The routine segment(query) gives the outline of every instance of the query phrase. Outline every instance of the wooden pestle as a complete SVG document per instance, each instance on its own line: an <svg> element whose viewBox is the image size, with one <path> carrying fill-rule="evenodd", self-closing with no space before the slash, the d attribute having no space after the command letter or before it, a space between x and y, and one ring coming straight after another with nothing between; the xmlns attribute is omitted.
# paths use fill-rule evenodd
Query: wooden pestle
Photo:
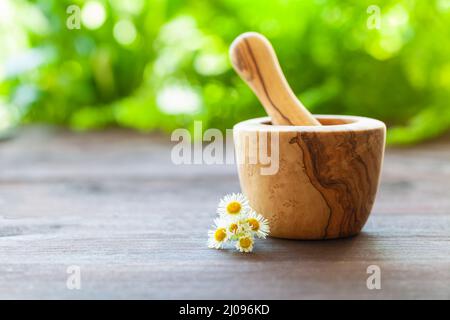
<svg viewBox="0 0 450 320"><path fill-rule="evenodd" d="M320 126L321 125L303 105L297 98L288 84L280 66L274 50L271 44L263 35L253 32L249 32L239 35L233 42L230 47L230 56L233 67L240 76L250 87L259 99L268 114L271 118L274 125Z"/></svg>

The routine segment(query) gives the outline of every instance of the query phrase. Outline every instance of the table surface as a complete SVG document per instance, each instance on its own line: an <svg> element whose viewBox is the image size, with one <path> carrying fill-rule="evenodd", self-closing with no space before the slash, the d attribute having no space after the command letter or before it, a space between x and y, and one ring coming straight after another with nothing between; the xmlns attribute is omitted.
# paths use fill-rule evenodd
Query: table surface
<svg viewBox="0 0 450 320"><path fill-rule="evenodd" d="M173 165L170 159L172 144L167 136L140 134L122 130L88 133L71 133L60 129L31 127L23 130L13 139L0 142L0 298L77 299L81 298L236 299L304 299L317 298L334 299L427 298L450 299L450 140L446 139L414 148L387 150L379 193L371 217L360 235L350 239L325 241L300 241L272 239L257 242L253 254L241 254L232 250L219 251L206 248L206 233L214 217L218 200L224 194L240 190L234 165ZM368 290L366 284L369 265L378 265L381 271L381 290ZM68 266L79 266L81 273L81 290L70 290L66 287Z"/></svg>

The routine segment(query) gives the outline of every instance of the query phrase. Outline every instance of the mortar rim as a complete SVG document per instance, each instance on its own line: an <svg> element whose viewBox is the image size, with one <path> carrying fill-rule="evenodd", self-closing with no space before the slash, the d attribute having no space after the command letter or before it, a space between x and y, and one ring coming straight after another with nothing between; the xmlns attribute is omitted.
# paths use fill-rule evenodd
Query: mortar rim
<svg viewBox="0 0 450 320"><path fill-rule="evenodd" d="M351 121L353 122L342 124L337 124L317 126L300 126L278 125L266 124L271 121L270 117L261 117L245 120L236 124L233 128L234 131L256 131L279 132L345 132L350 130L353 131L364 131L381 129L386 130L386 126L382 121L372 118L359 116L347 115L314 114L313 116L319 120L342 120Z"/></svg>

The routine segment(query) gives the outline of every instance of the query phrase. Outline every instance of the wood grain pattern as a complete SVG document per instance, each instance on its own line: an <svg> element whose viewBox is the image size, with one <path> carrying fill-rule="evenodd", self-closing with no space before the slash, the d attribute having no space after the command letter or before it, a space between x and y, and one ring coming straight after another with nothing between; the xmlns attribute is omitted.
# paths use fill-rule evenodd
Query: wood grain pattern
<svg viewBox="0 0 450 320"><path fill-rule="evenodd" d="M320 126L320 122L316 120L296 97L285 78L280 66L274 50L270 43L265 37L260 34L252 32L248 32L237 37L230 47L230 57L234 68L244 81L248 84L259 99L271 118L273 123L279 125L311 125Z"/></svg>
<svg viewBox="0 0 450 320"><path fill-rule="evenodd" d="M358 234L366 222L372 208L376 196L384 151L385 135L385 127L382 122L362 117L328 116L321 116L324 125L319 127L309 127L309 131L301 127L286 127L262 125L256 124L267 122L268 118L246 121L235 127L236 146L238 155L250 152L248 148L259 148L259 144L249 145L246 140L247 133L256 131L264 133L268 130L278 132L280 169L273 175L263 175L260 170L265 164L246 161L239 166L239 170L242 188L249 198L251 204L270 221L273 236L285 238L304 239L331 239L352 236Z"/></svg>
<svg viewBox="0 0 450 320"><path fill-rule="evenodd" d="M387 149L380 189L370 218L359 236L340 240L320 241L292 241L273 238L257 242L254 253L246 256L233 251L208 250L205 245L206 231L210 226L218 199L225 193L240 190L235 165L207 166L175 166L170 161L171 144L168 137L141 134L120 130L110 130L106 132L76 133L47 128L28 128L13 140L0 142L0 298L5 299L103 299L108 298L131 299L365 299L397 298L404 299L450 299L450 168L450 139L405 149ZM366 286L368 265L379 265L382 272L382 290L368 290ZM79 264L82 274L82 290L68 290L66 267Z"/></svg>

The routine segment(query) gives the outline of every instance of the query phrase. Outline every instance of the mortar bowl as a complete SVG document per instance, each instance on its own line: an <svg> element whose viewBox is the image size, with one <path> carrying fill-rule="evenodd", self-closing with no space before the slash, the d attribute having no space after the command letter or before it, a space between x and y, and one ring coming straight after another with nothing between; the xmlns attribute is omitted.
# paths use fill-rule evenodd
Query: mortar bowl
<svg viewBox="0 0 450 320"><path fill-rule="evenodd" d="M272 237L311 240L343 238L355 235L361 231L371 212L377 192L384 154L386 127L383 122L366 117L334 115L314 115L323 126L282 126L272 125L268 117L252 119L236 124L233 129L235 148L239 177L242 190L248 198L252 208L269 220Z"/></svg>

